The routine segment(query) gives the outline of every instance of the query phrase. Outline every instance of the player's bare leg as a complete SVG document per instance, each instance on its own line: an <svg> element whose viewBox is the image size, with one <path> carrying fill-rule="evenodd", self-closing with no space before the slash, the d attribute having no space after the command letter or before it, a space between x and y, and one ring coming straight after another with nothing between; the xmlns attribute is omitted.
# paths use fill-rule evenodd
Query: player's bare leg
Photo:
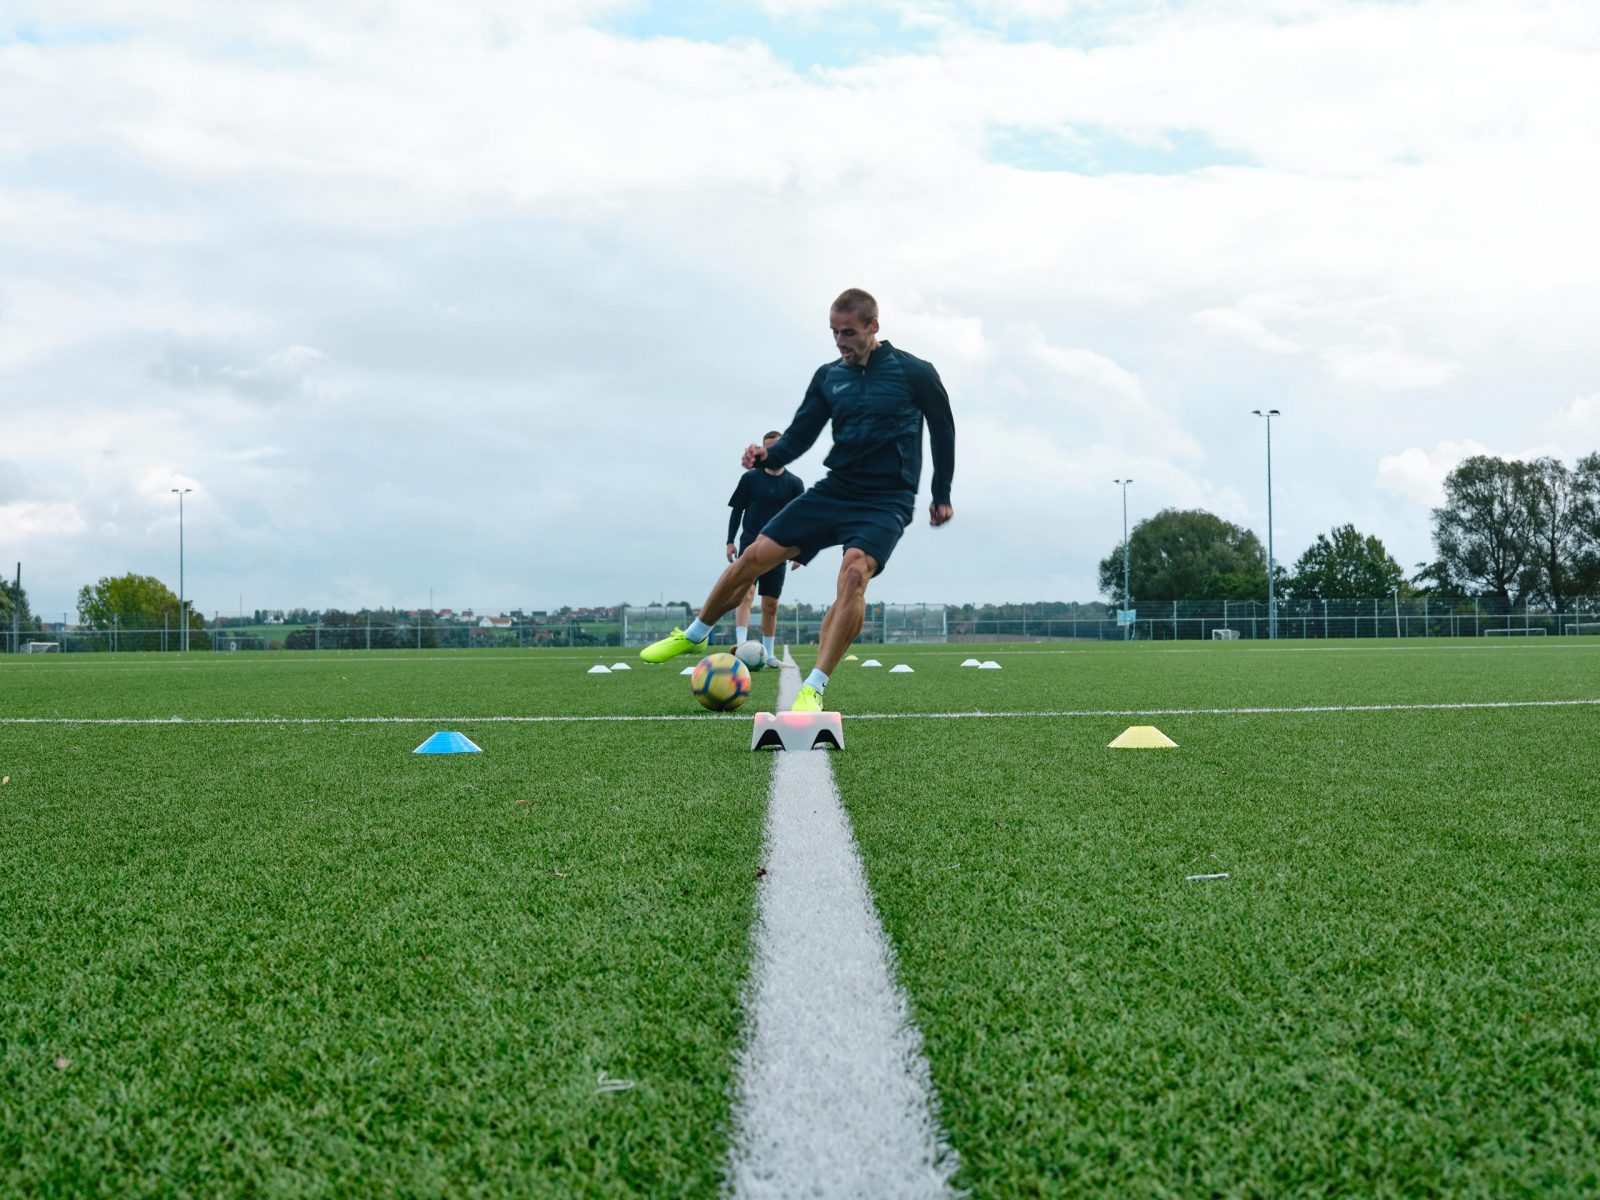
<svg viewBox="0 0 1600 1200"><path fill-rule="evenodd" d="M741 597L748 595L756 580L765 573L794 557L798 552L798 548L782 546L764 535L756 538L736 560L727 567L714 585L699 613L700 619L710 626L739 604Z"/></svg>
<svg viewBox="0 0 1600 1200"><path fill-rule="evenodd" d="M825 615L820 632L817 668L830 675L860 632L864 621L866 588L878 565L876 560L857 547L845 550L839 576L836 602Z"/></svg>
<svg viewBox="0 0 1600 1200"><path fill-rule="evenodd" d="M688 630L677 630L640 651L640 657L644 662L660 663L692 650L704 651L711 627L724 615L736 607L740 599L760 576L796 555L798 548L781 546L770 538L761 535L721 574L700 612L699 620L706 628L697 631L693 623Z"/></svg>
<svg viewBox="0 0 1600 1200"><path fill-rule="evenodd" d="M761 638L765 653L765 662L768 667L773 667L779 664L775 648L779 611L779 596L764 595L761 599Z"/></svg>
<svg viewBox="0 0 1600 1200"><path fill-rule="evenodd" d="M748 634L751 613L756 592L756 585L751 585L737 607L735 615L735 623L736 631L742 629ZM736 642L741 642L746 639L736 636Z"/></svg>
<svg viewBox="0 0 1600 1200"><path fill-rule="evenodd" d="M865 596L867 585L879 566L875 559L858 548L848 548L845 552L839 575L836 601L825 616L820 633L817 666L807 677L792 705L792 712L820 712L823 708L822 694L830 675L862 628L865 612Z"/></svg>

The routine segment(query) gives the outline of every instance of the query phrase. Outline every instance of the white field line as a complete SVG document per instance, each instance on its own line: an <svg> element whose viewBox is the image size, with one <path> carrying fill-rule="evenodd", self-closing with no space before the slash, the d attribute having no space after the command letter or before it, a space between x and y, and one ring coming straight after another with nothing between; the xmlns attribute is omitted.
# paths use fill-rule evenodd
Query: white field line
<svg viewBox="0 0 1600 1200"><path fill-rule="evenodd" d="M1573 699L1338 705L1098 709L1066 710L863 713L849 714L851 720L1053 719L1153 716L1239 716L1522 709L1600 707L1600 698ZM0 717L0 725L168 726L335 725L398 724L402 725L607 723L748 720L748 714L544 715L355 716L339 717Z"/></svg>
<svg viewBox="0 0 1600 1200"><path fill-rule="evenodd" d="M957 1160L937 1125L930 1075L905 996L895 982L893 953L878 920L848 822L834 784L827 751L777 753L770 790L765 868L760 884L745 1046L739 1055L728 1190L738 1200L771 1197L948 1197ZM799 674L790 660L782 672L777 709L785 710L798 690Z"/></svg>

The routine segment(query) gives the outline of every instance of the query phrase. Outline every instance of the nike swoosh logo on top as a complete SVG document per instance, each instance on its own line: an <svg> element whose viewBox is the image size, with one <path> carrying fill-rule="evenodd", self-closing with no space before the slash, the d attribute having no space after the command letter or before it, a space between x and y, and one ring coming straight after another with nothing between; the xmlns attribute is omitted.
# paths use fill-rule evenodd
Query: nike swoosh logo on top
<svg viewBox="0 0 1600 1200"><path fill-rule="evenodd" d="M841 391L850 386L849 382L845 382L834 386L832 390L834 394L838 394Z"/></svg>

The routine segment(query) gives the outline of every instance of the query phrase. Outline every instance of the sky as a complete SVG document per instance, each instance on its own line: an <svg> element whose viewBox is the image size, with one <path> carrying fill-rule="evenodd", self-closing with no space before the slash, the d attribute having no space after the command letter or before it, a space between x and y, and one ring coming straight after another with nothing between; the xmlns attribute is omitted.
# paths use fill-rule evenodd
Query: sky
<svg viewBox="0 0 1600 1200"><path fill-rule="evenodd" d="M1380 538L1406 568L1433 557L1429 516L1448 470L1472 453L1573 458L1600 448L1600 8L1590 0L889 0L559 0L364 0L247 5L191 0L8 0L0 9L0 571L18 562L35 612L73 621L80 587L131 571L179 586L179 488L183 487L184 591L207 614L266 608L471 607L480 612L702 599L719 569L742 446L790 420L815 369L833 355L826 309L845 286L877 295L884 338L937 365L959 429L951 524L914 523L870 596L892 603L1099 599L1098 563L1121 543L1123 489L1133 524L1165 508L1204 508L1267 537L1266 424L1252 409L1279 409L1271 427L1273 552L1289 564L1320 534L1346 522ZM836 551L791 576L785 598L825 603L834 592ZM793 469L809 483L821 477L827 434Z"/></svg>

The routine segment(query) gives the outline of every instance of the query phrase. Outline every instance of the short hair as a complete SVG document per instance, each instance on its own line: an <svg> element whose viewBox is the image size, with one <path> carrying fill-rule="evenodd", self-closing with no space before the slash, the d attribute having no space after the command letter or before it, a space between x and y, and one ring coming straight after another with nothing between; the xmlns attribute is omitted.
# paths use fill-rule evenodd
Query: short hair
<svg viewBox="0 0 1600 1200"><path fill-rule="evenodd" d="M852 314L870 322L878 319L878 309L877 302L871 294L859 288L848 288L837 297L831 306L832 311Z"/></svg>
<svg viewBox="0 0 1600 1200"><path fill-rule="evenodd" d="M762 441L764 442L771 439L783 437L781 431L773 430L763 435Z"/></svg>

